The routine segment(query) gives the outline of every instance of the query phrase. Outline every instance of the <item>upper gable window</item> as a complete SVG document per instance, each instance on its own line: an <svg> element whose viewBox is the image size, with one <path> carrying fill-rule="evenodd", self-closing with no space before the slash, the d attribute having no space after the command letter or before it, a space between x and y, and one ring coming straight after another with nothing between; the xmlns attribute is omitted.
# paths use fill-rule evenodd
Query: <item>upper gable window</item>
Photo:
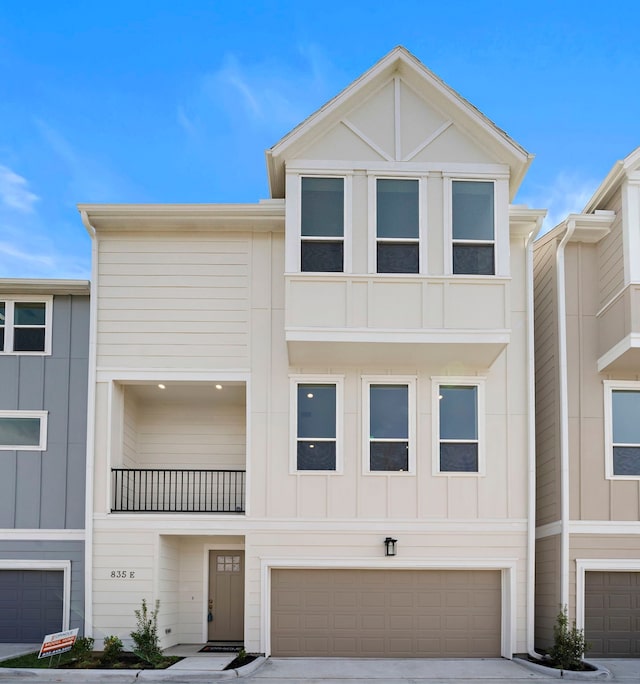
<svg viewBox="0 0 640 684"><path fill-rule="evenodd" d="M608 478L631 478L636 479L640 477L640 422L638 418L640 414L640 383L634 382L614 382L606 381L605 386L605 427L607 438L607 465L606 470Z"/></svg>
<svg viewBox="0 0 640 684"><path fill-rule="evenodd" d="M300 258L301 272L344 272L344 178L301 177L301 253Z"/></svg>
<svg viewBox="0 0 640 684"><path fill-rule="evenodd" d="M419 273L420 268L419 247L419 181L415 179L380 179L376 179L376 272L381 273Z"/></svg>
<svg viewBox="0 0 640 684"><path fill-rule="evenodd" d="M454 180L452 184L452 232L453 274L495 275L495 204L494 200L495 188L493 181L476 181Z"/></svg>
<svg viewBox="0 0 640 684"><path fill-rule="evenodd" d="M51 298L41 300L14 297L0 299L0 353L11 354L50 354Z"/></svg>

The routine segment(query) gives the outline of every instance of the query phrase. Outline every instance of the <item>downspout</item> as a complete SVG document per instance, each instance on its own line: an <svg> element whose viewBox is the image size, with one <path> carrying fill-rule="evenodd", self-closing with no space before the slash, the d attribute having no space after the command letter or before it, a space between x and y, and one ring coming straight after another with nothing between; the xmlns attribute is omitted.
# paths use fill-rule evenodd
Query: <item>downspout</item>
<svg viewBox="0 0 640 684"><path fill-rule="evenodd" d="M92 261L90 307L89 353L88 374L86 463L85 502L85 600L84 637L93 637L93 613L92 592L93 570L93 525L95 425L96 370L97 293L98 277L97 255L98 251L96 231L89 221L86 211L80 210L81 220L92 240Z"/></svg>
<svg viewBox="0 0 640 684"><path fill-rule="evenodd" d="M542 227L544 216L538 216L535 227L529 234L526 243L527 330L527 391L528 401L527 422L528 444L528 511L527 518L528 522L527 533L527 585L526 604L527 608L526 641L528 654L535 659L541 659L541 655L535 652L534 647L535 612L535 546L536 516L536 483L535 400L535 371L534 300L533 244Z"/></svg>
<svg viewBox="0 0 640 684"><path fill-rule="evenodd" d="M567 223L567 229L558 247L556 254L558 310L559 393L560 425L560 494L561 510L560 514L561 532L560 575L560 603L562 607L569 606L569 445L568 408L568 380L567 357L566 314L565 259L565 247L571 238L576 228L575 219L569 219Z"/></svg>

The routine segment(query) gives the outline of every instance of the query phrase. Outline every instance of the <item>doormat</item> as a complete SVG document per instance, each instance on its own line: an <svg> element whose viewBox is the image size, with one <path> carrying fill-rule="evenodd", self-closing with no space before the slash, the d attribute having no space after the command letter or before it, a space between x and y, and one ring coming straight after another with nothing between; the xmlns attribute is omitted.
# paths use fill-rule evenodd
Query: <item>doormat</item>
<svg viewBox="0 0 640 684"><path fill-rule="evenodd" d="M226 653L237 653L243 646L243 642L209 642L198 652Z"/></svg>

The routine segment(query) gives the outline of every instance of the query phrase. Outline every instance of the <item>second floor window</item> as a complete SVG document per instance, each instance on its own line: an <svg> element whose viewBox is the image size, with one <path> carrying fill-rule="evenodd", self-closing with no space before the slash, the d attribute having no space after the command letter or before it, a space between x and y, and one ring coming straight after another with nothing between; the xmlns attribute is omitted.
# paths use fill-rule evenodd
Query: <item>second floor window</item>
<svg viewBox="0 0 640 684"><path fill-rule="evenodd" d="M471 181L453 180L452 185L452 232L453 274L495 275L495 240L494 183L490 181Z"/></svg>
<svg viewBox="0 0 640 684"><path fill-rule="evenodd" d="M296 452L295 457L296 471L337 471L337 439L338 435L337 422L337 384L299 383L296 386Z"/></svg>
<svg viewBox="0 0 640 684"><path fill-rule="evenodd" d="M46 449L47 415L46 411L0 411L0 450L23 450L42 451Z"/></svg>
<svg viewBox="0 0 640 684"><path fill-rule="evenodd" d="M418 273L420 269L419 256L419 181L412 179L377 179L376 184L376 272L381 273Z"/></svg>
<svg viewBox="0 0 640 684"><path fill-rule="evenodd" d="M30 353L39 354L48 353L49 338L47 328L50 307L48 301L29 301L9 298L0 301L0 353Z"/></svg>
<svg viewBox="0 0 640 684"><path fill-rule="evenodd" d="M344 178L302 177L301 182L301 248L300 263L302 272L342 272L344 268Z"/></svg>
<svg viewBox="0 0 640 684"><path fill-rule="evenodd" d="M640 390L622 389L611 389L610 400L611 422L610 472L613 477L631 477L636 478L640 476L640 422L638 418L640 414Z"/></svg>

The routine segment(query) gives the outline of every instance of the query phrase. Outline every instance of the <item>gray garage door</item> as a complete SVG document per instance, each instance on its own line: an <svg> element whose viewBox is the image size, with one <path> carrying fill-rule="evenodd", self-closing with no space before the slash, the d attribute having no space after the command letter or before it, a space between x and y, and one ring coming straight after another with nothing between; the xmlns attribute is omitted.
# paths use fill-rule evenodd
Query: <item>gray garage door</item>
<svg viewBox="0 0 640 684"><path fill-rule="evenodd" d="M0 643L39 643L45 634L62 630L63 614L63 571L0 570Z"/></svg>
<svg viewBox="0 0 640 684"><path fill-rule="evenodd" d="M592 644L587 657L640 657L640 572L598 572L592 571L585 574L585 639Z"/></svg>
<svg viewBox="0 0 640 684"><path fill-rule="evenodd" d="M501 652L501 573L497 571L330 570L272 570L272 614L271 618L272 654L279 656L404 657L499 657Z"/></svg>

